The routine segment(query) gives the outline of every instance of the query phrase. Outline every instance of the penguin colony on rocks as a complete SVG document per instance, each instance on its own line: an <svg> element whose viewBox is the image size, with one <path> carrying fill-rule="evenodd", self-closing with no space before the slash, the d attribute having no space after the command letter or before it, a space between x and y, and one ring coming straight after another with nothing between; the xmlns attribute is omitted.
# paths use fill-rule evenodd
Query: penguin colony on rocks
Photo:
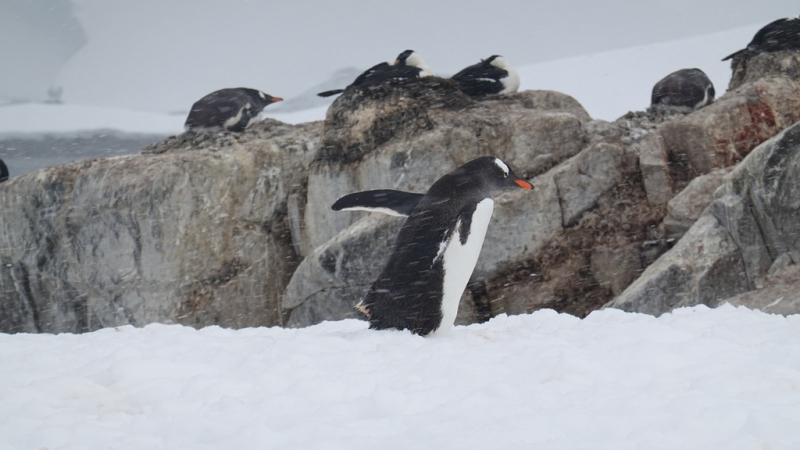
<svg viewBox="0 0 800 450"><path fill-rule="evenodd" d="M200 99L193 105L185 124L186 130L215 132L223 130L239 132L261 119L261 113L267 105L283 100L254 89L246 88L220 89ZM701 69L681 69L670 74L655 84L648 113L658 114L673 110L696 110L713 102L715 94L714 85ZM501 55L493 55L488 58L467 67L457 73L451 78L465 94L474 97L518 92L520 84L520 78L516 70ZM374 86L392 81L400 81L435 76L433 71L416 51L406 50L398 55L393 64L382 62L368 69L360 75L347 87L318 93L319 97L329 97L360 87ZM783 18L770 23L758 31L746 48L727 56L724 60L751 57L763 52L771 52L789 49L800 50L800 18Z"/></svg>
<svg viewBox="0 0 800 450"><path fill-rule="evenodd" d="M468 162L437 180L424 195L393 190L373 190L346 195L331 205L334 211L364 211L379 212L406 218L385 267L356 308L367 317L373 329L406 329L418 334L427 335L452 328L461 296L475 267L493 211L493 197L498 191L511 188L533 189L531 183L518 178L506 163L496 157L483 157ZM185 129L200 132L232 131L239 133L259 120L265 107L282 99L251 88L229 88L212 92L194 103L185 123ZM652 91L650 112L660 113L671 107L695 110L710 104L715 96L714 86L704 72L696 68L677 70L656 83ZM519 74L502 56L494 55L462 70L452 77L464 93L473 97L517 92L520 84ZM372 67L360 75L347 87L319 93L324 98L356 88L396 81L434 76L433 72L416 51L406 50L391 64L383 62ZM791 49L800 51L800 19L788 18L774 21L759 30L746 48L732 54L724 59L748 58L761 53ZM0 159L0 182L7 180L10 172Z"/></svg>

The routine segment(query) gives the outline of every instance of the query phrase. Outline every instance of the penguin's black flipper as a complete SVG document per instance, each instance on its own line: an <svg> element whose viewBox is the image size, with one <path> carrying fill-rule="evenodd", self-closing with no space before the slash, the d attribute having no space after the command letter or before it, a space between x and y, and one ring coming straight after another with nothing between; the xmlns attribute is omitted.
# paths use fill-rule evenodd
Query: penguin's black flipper
<svg viewBox="0 0 800 450"><path fill-rule="evenodd" d="M409 216L424 196L425 195L394 190L371 190L350 194L340 198L330 207L335 211L362 211L379 212L391 215L403 217Z"/></svg>
<svg viewBox="0 0 800 450"><path fill-rule="evenodd" d="M317 94L318 96L323 97L328 97L342 93L346 90L342 89L333 89L335 90L325 91Z"/></svg>
<svg viewBox="0 0 800 450"><path fill-rule="evenodd" d="M748 51L746 50L748 49L743 49L729 55L721 60L722 61L726 61L735 57Z"/></svg>
<svg viewBox="0 0 800 450"><path fill-rule="evenodd" d="M9 172L7 167L4 162L0 159L0 182L2 182L6 181L9 177Z"/></svg>

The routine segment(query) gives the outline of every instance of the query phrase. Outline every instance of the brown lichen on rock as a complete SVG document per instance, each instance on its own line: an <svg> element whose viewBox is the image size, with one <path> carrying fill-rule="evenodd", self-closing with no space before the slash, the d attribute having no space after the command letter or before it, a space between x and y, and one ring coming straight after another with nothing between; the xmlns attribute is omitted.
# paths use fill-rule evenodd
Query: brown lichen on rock
<svg viewBox="0 0 800 450"><path fill-rule="evenodd" d="M514 314L549 308L583 317L604 304L636 278L646 265L667 249L668 245L657 225L665 215L666 209L662 207L652 207L648 204L639 172L629 167L624 173L624 182L616 186L598 199L596 208L586 213L575 226L563 229L537 257L520 262L511 270L485 282L487 295L494 315L503 312ZM611 271L607 265L598 264L598 253L606 253L607 257L620 263L617 271Z"/></svg>

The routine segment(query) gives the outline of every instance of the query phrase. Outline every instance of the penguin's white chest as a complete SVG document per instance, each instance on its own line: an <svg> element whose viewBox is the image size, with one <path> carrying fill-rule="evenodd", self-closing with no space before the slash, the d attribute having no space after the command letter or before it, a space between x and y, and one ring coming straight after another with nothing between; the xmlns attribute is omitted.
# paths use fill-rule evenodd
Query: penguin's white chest
<svg viewBox="0 0 800 450"><path fill-rule="evenodd" d="M460 233L461 221L456 224L455 230L447 241L441 244L444 248L441 255L443 262L444 276L443 280L442 315L442 322L435 332L447 331L453 327L461 297L473 271L480 253L492 214L494 201L488 198L478 203L473 215L468 236L466 241L462 246Z"/></svg>

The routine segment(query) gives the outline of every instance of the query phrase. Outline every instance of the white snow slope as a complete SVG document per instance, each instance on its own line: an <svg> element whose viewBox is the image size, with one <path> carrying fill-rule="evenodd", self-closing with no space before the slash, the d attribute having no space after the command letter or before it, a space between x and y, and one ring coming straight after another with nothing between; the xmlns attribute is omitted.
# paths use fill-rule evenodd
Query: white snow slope
<svg viewBox="0 0 800 450"><path fill-rule="evenodd" d="M150 325L143 328L123 327L79 335L0 335L0 449L376 449L440 448L469 449L800 449L800 316L783 317L726 305L714 310L702 307L680 309L658 318L614 310L596 311L583 320L546 309L529 315L496 318L487 323L455 328L448 334L425 339L405 332L368 330L361 321L328 322L305 329L266 328L230 330L213 327L200 330L174 325Z"/></svg>

